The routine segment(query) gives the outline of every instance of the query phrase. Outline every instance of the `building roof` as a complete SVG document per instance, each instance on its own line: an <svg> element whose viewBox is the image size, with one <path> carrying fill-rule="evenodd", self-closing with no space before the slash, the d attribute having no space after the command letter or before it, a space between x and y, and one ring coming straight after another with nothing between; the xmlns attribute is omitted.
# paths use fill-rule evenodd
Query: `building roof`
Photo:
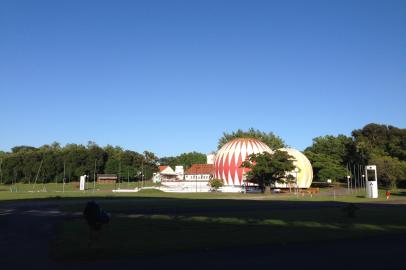
<svg viewBox="0 0 406 270"><path fill-rule="evenodd" d="M160 166L160 174L163 175L177 175L170 166L166 166ZM161 167L162 167L162 171L161 168Z"/></svg>
<svg viewBox="0 0 406 270"><path fill-rule="evenodd" d="M188 169L187 169L185 174L188 175L194 174L192 175L199 174L214 174L214 165L212 164L194 164Z"/></svg>

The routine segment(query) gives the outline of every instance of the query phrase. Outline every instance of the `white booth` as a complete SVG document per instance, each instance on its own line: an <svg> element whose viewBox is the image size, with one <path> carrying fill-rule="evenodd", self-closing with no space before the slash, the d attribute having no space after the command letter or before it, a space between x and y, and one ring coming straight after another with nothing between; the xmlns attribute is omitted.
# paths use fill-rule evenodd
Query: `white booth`
<svg viewBox="0 0 406 270"><path fill-rule="evenodd" d="M367 198L378 198L378 191L377 174L376 165L368 165L365 167L366 185L366 190Z"/></svg>
<svg viewBox="0 0 406 270"><path fill-rule="evenodd" d="M85 190L85 186L87 175L83 175L81 176L80 177L80 190L83 191Z"/></svg>

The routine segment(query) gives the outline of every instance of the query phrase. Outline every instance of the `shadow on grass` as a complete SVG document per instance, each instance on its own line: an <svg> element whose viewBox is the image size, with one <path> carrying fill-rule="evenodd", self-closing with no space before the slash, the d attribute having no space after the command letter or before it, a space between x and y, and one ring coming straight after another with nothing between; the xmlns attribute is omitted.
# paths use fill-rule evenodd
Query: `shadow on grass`
<svg viewBox="0 0 406 270"><path fill-rule="evenodd" d="M110 199L102 198L98 201L103 208L112 214L111 224L105 227L96 242L89 244L87 227L82 218L73 218L65 220L58 225L55 239L52 248L54 258L62 260L85 259L118 258L143 255L151 255L203 250L213 250L231 248L241 248L320 241L331 241L352 239L391 234L406 234L406 222L405 207L401 205L380 205L368 203L354 204L359 208L354 218L349 218L343 210L349 203L326 201L288 201L274 200L270 201L219 199L195 199L155 197L121 197ZM66 210L81 211L84 204L67 205Z"/></svg>

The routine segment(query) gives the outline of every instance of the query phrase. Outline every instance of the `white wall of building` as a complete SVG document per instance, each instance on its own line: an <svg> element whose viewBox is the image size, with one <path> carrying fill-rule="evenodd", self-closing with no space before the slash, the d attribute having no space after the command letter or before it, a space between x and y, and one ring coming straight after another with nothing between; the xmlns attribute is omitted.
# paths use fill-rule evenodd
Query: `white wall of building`
<svg viewBox="0 0 406 270"><path fill-rule="evenodd" d="M186 174L184 178L186 182L187 181L209 181L211 176L210 174Z"/></svg>
<svg viewBox="0 0 406 270"><path fill-rule="evenodd" d="M165 192L182 192L180 193L186 192L184 193L193 192L210 192L210 188L207 181L194 181L196 182L188 181L178 181L176 182L162 182L163 186L159 188Z"/></svg>

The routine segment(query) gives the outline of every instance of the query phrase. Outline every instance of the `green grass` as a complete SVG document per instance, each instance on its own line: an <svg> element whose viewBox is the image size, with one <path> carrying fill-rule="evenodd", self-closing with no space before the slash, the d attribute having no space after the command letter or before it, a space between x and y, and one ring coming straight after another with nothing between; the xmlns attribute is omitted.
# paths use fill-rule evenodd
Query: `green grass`
<svg viewBox="0 0 406 270"><path fill-rule="evenodd" d="M120 188L123 189L132 189L137 188L140 184L134 182L117 184L98 184L97 182L94 188L93 183L88 183L85 191L79 191L79 185L76 181L71 183L66 183L63 188L63 183L49 183L45 184L41 183L35 185L18 183L14 185L0 185L0 200L40 199L51 198L51 199L56 197L61 198L71 198L96 197L123 196L123 194L112 193L112 190ZM152 181L144 181L144 187L156 186ZM128 195L129 193L124 194Z"/></svg>
<svg viewBox="0 0 406 270"><path fill-rule="evenodd" d="M385 190L380 190L380 199L368 199L363 197L363 193L342 194L334 199L331 193L332 189L325 188L318 194L313 195L297 196L293 193L275 194L183 193L166 193L156 190L143 190L137 193L112 193L113 185L97 185L95 190L78 191L77 184L66 184L62 194L62 184L38 184L33 192L32 185L20 184L16 187L0 185L0 201L31 200L48 199L56 201L62 211L74 213L83 211L84 204L89 199L96 199L105 210L112 214L112 221L102 231L98 240L89 245L89 232L86 224L81 216L65 219L57 225L55 238L52 244L53 257L61 260L84 259L117 258L138 255L165 254L173 252L229 248L246 248L251 246L274 245L314 241L331 241L339 239L350 239L383 235L406 233L406 222L405 207L406 201L405 190L399 190L391 199L392 205L382 204L385 200ZM356 203L359 209L355 218L348 218L342 208L349 203ZM124 183L120 188L132 188ZM326 202L335 202L335 204L326 204Z"/></svg>
<svg viewBox="0 0 406 270"><path fill-rule="evenodd" d="M89 246L89 232L86 224L82 218L73 218L60 223L57 228L57 234L52 248L54 257L61 260L80 259L118 258L130 256L174 253L178 252L227 248L247 248L255 246L288 244L292 243L373 237L381 235L406 233L406 218L404 206L360 204L355 218L349 218L342 209L344 205L327 205L321 202L314 202L311 206L298 202L279 202L258 200L217 200L162 198L133 198L126 200L99 200L100 205L112 214L112 222L104 227L98 239ZM84 204L74 204L63 208L70 211L81 211Z"/></svg>
<svg viewBox="0 0 406 270"><path fill-rule="evenodd" d="M155 190L146 190L136 193L113 193L112 190L118 188L118 185L110 184L97 184L93 190L93 184L89 182L87 191L79 191L78 183L66 183L64 190L61 183L56 184L54 183L43 184L41 183L34 186L32 184L0 185L0 201L11 200L22 200L64 198L68 199L77 198L101 198L105 197L112 198L127 198L150 197L179 198L206 199L244 199L267 200L309 201L330 201L334 200L330 189L326 188L321 190L320 194L316 194L311 197L307 194L303 197L301 196L297 197L294 193L274 194L259 194L219 193L165 193ZM380 189L380 195L379 199L372 199L364 198L364 193L360 192L346 195L336 196L335 200L342 202L374 202L385 201L385 191ZM399 196L393 195L390 201L395 201L406 202L406 190L398 190ZM138 183L121 183L121 189L129 189L137 187ZM150 181L145 181L144 186L152 186L155 184Z"/></svg>

